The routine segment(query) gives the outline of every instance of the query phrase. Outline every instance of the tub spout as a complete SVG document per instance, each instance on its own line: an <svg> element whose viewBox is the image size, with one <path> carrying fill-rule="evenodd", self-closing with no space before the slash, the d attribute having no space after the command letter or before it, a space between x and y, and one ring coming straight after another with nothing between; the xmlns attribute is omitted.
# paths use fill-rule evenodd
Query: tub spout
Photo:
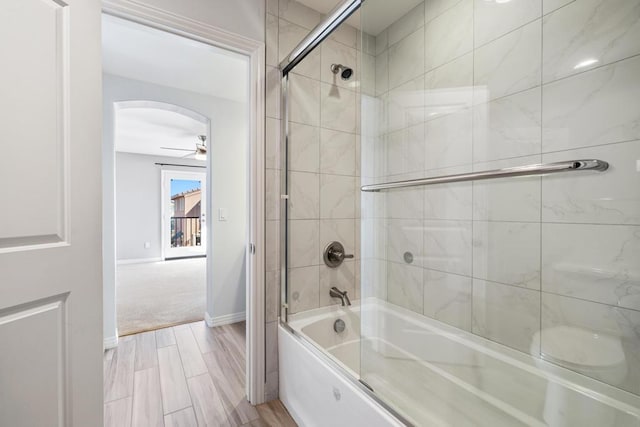
<svg viewBox="0 0 640 427"><path fill-rule="evenodd" d="M347 291L341 291L336 287L332 287L329 292L331 297L336 298L340 298L343 306L347 305L350 306L351 304L350 300L347 294ZM346 300L346 305L345 303Z"/></svg>

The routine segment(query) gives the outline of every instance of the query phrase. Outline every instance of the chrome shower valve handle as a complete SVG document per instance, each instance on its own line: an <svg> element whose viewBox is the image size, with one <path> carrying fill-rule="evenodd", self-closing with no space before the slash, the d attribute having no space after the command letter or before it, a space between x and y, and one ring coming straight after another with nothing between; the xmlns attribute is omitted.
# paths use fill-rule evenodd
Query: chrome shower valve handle
<svg viewBox="0 0 640 427"><path fill-rule="evenodd" d="M323 258L326 265L331 268L336 268L343 263L344 259L349 259L354 258L354 254L345 254L344 246L340 242L334 241L326 245L324 252Z"/></svg>

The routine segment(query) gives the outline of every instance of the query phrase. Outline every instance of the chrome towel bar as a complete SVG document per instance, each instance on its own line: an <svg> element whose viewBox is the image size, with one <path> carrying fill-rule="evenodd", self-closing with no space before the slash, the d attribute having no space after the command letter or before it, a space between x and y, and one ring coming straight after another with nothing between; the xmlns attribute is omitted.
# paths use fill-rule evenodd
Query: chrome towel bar
<svg viewBox="0 0 640 427"><path fill-rule="evenodd" d="M383 190L428 185L451 183L458 182L483 180L510 177L544 175L564 172L579 171L584 171L588 170L602 172L607 170L609 166L607 162L595 159L588 159L584 160L574 160L543 164L536 164L492 170L459 174L416 179L399 181L377 184L365 185L361 187L361 191L366 192L375 192Z"/></svg>

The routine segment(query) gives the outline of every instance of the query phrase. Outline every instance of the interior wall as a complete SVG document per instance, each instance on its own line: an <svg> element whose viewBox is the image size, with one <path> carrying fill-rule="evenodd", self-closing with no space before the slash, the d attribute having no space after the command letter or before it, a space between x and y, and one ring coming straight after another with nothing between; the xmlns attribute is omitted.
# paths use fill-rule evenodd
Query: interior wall
<svg viewBox="0 0 640 427"><path fill-rule="evenodd" d="M161 170L195 171L205 173L207 169L184 168L169 166L159 166L154 163L176 163L190 165L205 166L205 162L192 159L186 159L121 152L117 152L115 159L116 252L116 261L156 259L160 259L162 255L161 194ZM151 247L145 248L144 243L149 242Z"/></svg>
<svg viewBox="0 0 640 427"><path fill-rule="evenodd" d="M247 171L248 109L246 104L212 97L106 74L103 77L103 160L104 164L103 181L103 206L105 262L104 272L105 314L105 337L112 337L116 334L115 291L115 253L115 160L113 132L114 124L114 102L126 100L149 100L179 105L208 117L211 121L210 164L211 169L209 186L212 196L209 200L209 218L208 255L207 276L209 292L207 303L207 314L212 318L244 312L246 299L245 262L247 227ZM227 208L227 221L218 221L219 208Z"/></svg>

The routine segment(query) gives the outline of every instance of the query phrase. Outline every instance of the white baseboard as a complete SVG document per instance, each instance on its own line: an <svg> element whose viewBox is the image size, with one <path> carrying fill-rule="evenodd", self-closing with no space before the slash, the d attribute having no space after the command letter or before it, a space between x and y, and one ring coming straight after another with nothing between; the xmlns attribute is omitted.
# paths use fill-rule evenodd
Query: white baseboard
<svg viewBox="0 0 640 427"><path fill-rule="evenodd" d="M118 343L118 333L116 328L116 334L113 336L104 338L104 343L103 345L105 350L117 347Z"/></svg>
<svg viewBox="0 0 640 427"><path fill-rule="evenodd" d="M213 327L220 326L235 323L246 320L246 312L242 312L235 313L214 317L210 317L209 313L205 313L205 321L208 327Z"/></svg>
<svg viewBox="0 0 640 427"><path fill-rule="evenodd" d="M146 263L159 262L164 260L160 257L156 257L154 258L150 258L132 259L128 259L118 260L117 263L118 265L137 264L142 263Z"/></svg>

